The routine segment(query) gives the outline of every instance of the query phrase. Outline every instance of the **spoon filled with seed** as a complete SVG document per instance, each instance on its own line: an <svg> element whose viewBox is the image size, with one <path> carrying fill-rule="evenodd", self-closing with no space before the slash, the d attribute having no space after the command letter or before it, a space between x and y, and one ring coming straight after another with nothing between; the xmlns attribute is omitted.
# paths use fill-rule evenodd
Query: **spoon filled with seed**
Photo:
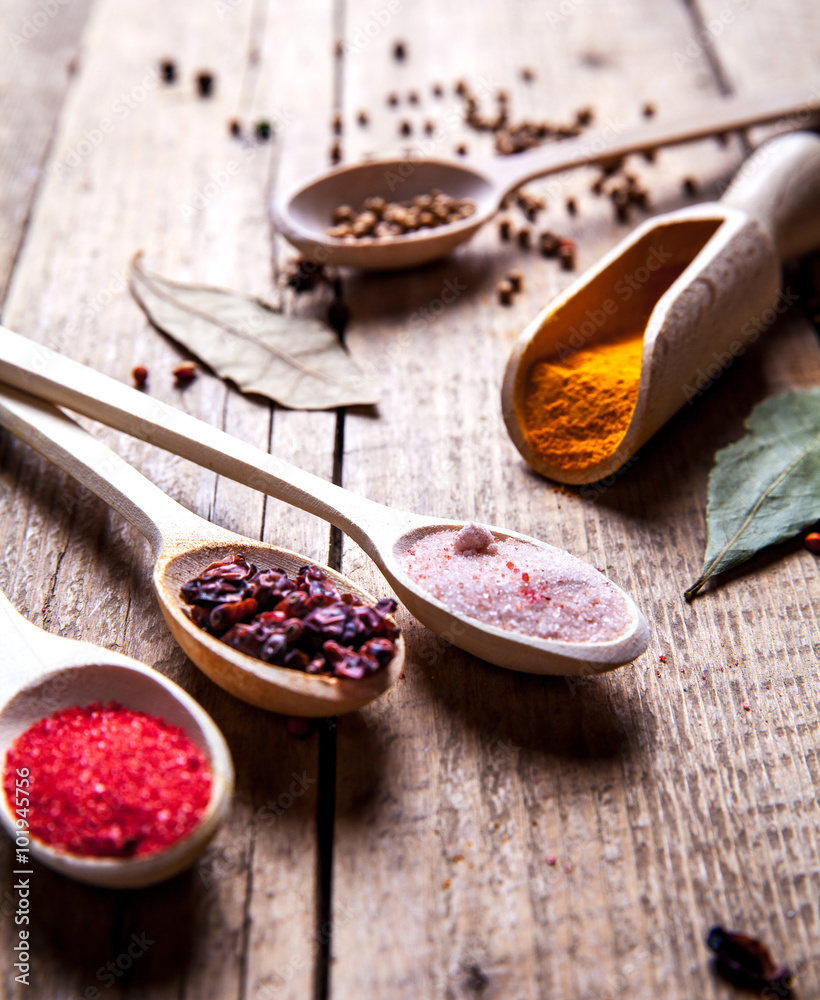
<svg viewBox="0 0 820 1000"><path fill-rule="evenodd" d="M444 640L492 663L524 672L565 675L594 674L631 662L647 648L649 632L646 621L630 597L602 573L563 550L516 532L466 521L423 516L379 504L294 467L226 433L0 327L0 379L194 461L214 471L324 518L354 539L372 559L409 611ZM178 589L185 583L173 553L194 541L178 530L178 540L161 552L154 580L170 627L194 661L199 642L191 646L191 620L179 607ZM149 484L154 503L168 506L175 519L194 517ZM0 398L0 420L17 433L15 422L5 415L12 390L3 388ZM42 452L37 433L26 438ZM152 539L157 530L147 523L143 530ZM223 531L207 524L196 533ZM221 544L208 542L208 553L216 553ZM121 502L118 508L127 515L133 505ZM66 458L54 453L54 460L66 467ZM81 480L95 490L95 477Z"/></svg>
<svg viewBox="0 0 820 1000"><path fill-rule="evenodd" d="M612 128L548 144L513 156L498 156L472 162L420 157L371 160L321 173L275 200L273 211L278 230L301 252L317 262L367 269L392 270L418 266L443 256L474 235L493 216L510 193L534 179L584 165L611 166L628 155L695 140L777 120L805 121L810 112L820 107L820 98L801 90L733 99L697 109L687 117L672 123L659 119L632 129Z"/></svg>
<svg viewBox="0 0 820 1000"><path fill-rule="evenodd" d="M205 849L226 814L233 789L234 773L228 746L211 717L181 688L144 664L116 652L44 632L23 618L0 592L0 639L5 663L0 681L0 759L3 763L3 792L0 796L0 822L16 844L17 868L24 868L30 856L64 875L87 883L112 888L137 888L168 879L193 864Z"/></svg>

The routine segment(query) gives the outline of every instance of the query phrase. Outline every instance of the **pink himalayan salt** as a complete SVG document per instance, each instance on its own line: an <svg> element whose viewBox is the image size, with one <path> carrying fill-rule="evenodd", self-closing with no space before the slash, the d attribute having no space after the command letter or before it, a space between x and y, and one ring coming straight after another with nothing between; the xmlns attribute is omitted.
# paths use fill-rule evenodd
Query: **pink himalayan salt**
<svg viewBox="0 0 820 1000"><path fill-rule="evenodd" d="M400 565L408 575L449 608L499 628L528 635L571 642L601 642L618 638L630 624L631 616L623 596L599 571L562 550L540 548L527 542L495 539L487 529L475 524L468 524L461 531L443 530L425 535L399 556Z"/></svg>

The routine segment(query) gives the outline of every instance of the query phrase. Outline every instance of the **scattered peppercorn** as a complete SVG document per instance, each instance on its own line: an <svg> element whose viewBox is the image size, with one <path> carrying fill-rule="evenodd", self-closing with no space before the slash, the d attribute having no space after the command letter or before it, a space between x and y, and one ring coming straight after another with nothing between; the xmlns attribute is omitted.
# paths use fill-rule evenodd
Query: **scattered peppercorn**
<svg viewBox="0 0 820 1000"><path fill-rule="evenodd" d="M335 39L333 51L336 58L341 58L344 54L344 45L342 39Z"/></svg>
<svg viewBox="0 0 820 1000"><path fill-rule="evenodd" d="M144 389L147 383L148 377L148 369L142 365L138 365L133 368L131 373L134 384L137 389Z"/></svg>
<svg viewBox="0 0 820 1000"><path fill-rule="evenodd" d="M535 74L534 70L530 67L523 67L520 72L521 79L526 83L532 82L535 78Z"/></svg>
<svg viewBox="0 0 820 1000"><path fill-rule="evenodd" d="M360 110L357 115L357 121L360 126L364 127L369 124L369 114L364 110Z"/></svg>
<svg viewBox="0 0 820 1000"><path fill-rule="evenodd" d="M459 96L465 96L468 92L468 87L465 80L461 79L455 85L454 89L455 93Z"/></svg>
<svg viewBox="0 0 820 1000"><path fill-rule="evenodd" d="M332 116L331 123L332 130L334 135L338 136L342 136L343 126L342 116L339 111L335 111Z"/></svg>
<svg viewBox="0 0 820 1000"><path fill-rule="evenodd" d="M176 367L172 373L176 388L184 388L197 378L197 370L193 364L187 363Z"/></svg>
<svg viewBox="0 0 820 1000"><path fill-rule="evenodd" d="M388 105L392 107L396 107L399 102L399 98L397 93L391 92L387 97L387 101Z"/></svg>
<svg viewBox="0 0 820 1000"><path fill-rule="evenodd" d="M429 136L433 134L435 130L435 123L431 120L427 119L424 123L423 129L425 134Z"/></svg>
<svg viewBox="0 0 820 1000"><path fill-rule="evenodd" d="M262 142L268 141L272 133L272 128L270 124L267 120L259 120L255 126L254 133L257 139Z"/></svg>
<svg viewBox="0 0 820 1000"><path fill-rule="evenodd" d="M238 119L231 119L228 124L229 134L234 137L241 137L241 124Z"/></svg>
<svg viewBox="0 0 820 1000"><path fill-rule="evenodd" d="M342 157L342 147L338 140L335 140L331 146L329 155L331 164L334 166L340 164Z"/></svg>
<svg viewBox="0 0 820 1000"><path fill-rule="evenodd" d="M168 86L176 82L176 63L171 59L167 58L162 60L161 60L159 65L162 82Z"/></svg>
<svg viewBox="0 0 820 1000"><path fill-rule="evenodd" d="M549 258L558 256L561 241L559 237L550 231L545 231L540 234L539 241L539 246L542 256Z"/></svg>
<svg viewBox="0 0 820 1000"><path fill-rule="evenodd" d="M569 239L562 239L559 245L558 254L562 268L567 271L571 271L575 270L576 260L576 246L573 240Z"/></svg>
<svg viewBox="0 0 820 1000"><path fill-rule="evenodd" d="M577 215L577 204L575 198L568 198L566 201L566 209L569 215L573 217Z"/></svg>
<svg viewBox="0 0 820 1000"><path fill-rule="evenodd" d="M804 544L807 550L816 554L820 554L820 533L816 532L811 532L804 538Z"/></svg>
<svg viewBox="0 0 820 1000"><path fill-rule="evenodd" d="M212 96L214 88L214 76L210 71L202 70L197 73L195 79L198 95L202 98L208 98Z"/></svg>
<svg viewBox="0 0 820 1000"><path fill-rule="evenodd" d="M645 118L651 118L656 114L656 109L654 105L650 102L645 102L642 108L642 113Z"/></svg>
<svg viewBox="0 0 820 1000"><path fill-rule="evenodd" d="M399 130L400 134L405 137L412 135L412 125L409 120L404 120L400 123Z"/></svg>
<svg viewBox="0 0 820 1000"><path fill-rule="evenodd" d="M393 57L398 61L403 61L407 55L407 47L405 41L398 41L394 43L393 50Z"/></svg>
<svg viewBox="0 0 820 1000"><path fill-rule="evenodd" d="M698 186L696 180L690 176L686 176L682 182L682 189L685 195L690 196L695 196L698 191Z"/></svg>
<svg viewBox="0 0 820 1000"><path fill-rule="evenodd" d="M651 164L655 162L657 153L656 149L648 149L643 151L643 157L645 161Z"/></svg>
<svg viewBox="0 0 820 1000"><path fill-rule="evenodd" d="M523 288L524 279L522 274L519 270L515 270L508 273L507 280L511 286L514 293L519 293Z"/></svg>
<svg viewBox="0 0 820 1000"><path fill-rule="evenodd" d="M594 112L592 108L588 106L576 110L576 124L582 127L586 127L590 125L594 119Z"/></svg>
<svg viewBox="0 0 820 1000"><path fill-rule="evenodd" d="M442 85L439 83L437 83L432 86L432 93L434 97L439 98L443 96L444 91Z"/></svg>
<svg viewBox="0 0 820 1000"><path fill-rule="evenodd" d="M529 249L531 240L531 230L525 226L520 229L517 234L517 238L519 245L522 249Z"/></svg>
<svg viewBox="0 0 820 1000"><path fill-rule="evenodd" d="M312 290L316 287L317 281L324 277L324 270L321 264L301 254L292 264L286 275L286 284L298 294Z"/></svg>
<svg viewBox="0 0 820 1000"><path fill-rule="evenodd" d="M456 151L457 155L462 156L466 156L468 152L468 148L466 144L462 143L456 147Z"/></svg>
<svg viewBox="0 0 820 1000"><path fill-rule="evenodd" d="M509 218L502 218L498 224L499 237L504 241L509 241L512 235L511 222Z"/></svg>
<svg viewBox="0 0 820 1000"><path fill-rule="evenodd" d="M496 287L499 303L506 306L511 305L513 301L513 297L514 289L512 283L508 280L502 280L498 282Z"/></svg>
<svg viewBox="0 0 820 1000"><path fill-rule="evenodd" d="M410 90L407 98L409 103L416 106L419 102L419 93L415 90Z"/></svg>

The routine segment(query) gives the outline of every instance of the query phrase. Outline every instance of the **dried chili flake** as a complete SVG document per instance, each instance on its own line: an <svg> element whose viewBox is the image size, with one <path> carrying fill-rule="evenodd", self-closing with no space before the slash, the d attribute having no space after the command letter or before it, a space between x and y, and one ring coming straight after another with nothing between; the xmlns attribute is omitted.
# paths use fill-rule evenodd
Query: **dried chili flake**
<svg viewBox="0 0 820 1000"><path fill-rule="evenodd" d="M778 995L787 996L794 978L790 969L784 965L779 965L774 962L767 947L758 939L736 932L728 931L720 926L715 926L709 932L706 943L716 956L716 963L720 972L734 984L744 988L757 990L763 987L775 987L785 991Z"/></svg>
<svg viewBox="0 0 820 1000"><path fill-rule="evenodd" d="M159 718L112 703L67 708L35 723L15 740L7 754L4 773L4 788L9 803L14 802L17 768L30 768L28 824L33 836L55 847L79 855L103 857L128 857L152 854L188 835L203 818L211 797L211 773L206 754L180 729Z"/></svg>

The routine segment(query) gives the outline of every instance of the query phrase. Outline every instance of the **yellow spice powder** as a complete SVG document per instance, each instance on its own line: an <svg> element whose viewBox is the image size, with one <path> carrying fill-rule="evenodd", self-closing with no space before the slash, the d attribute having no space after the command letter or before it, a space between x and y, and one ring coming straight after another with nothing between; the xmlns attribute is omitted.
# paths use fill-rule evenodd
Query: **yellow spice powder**
<svg viewBox="0 0 820 1000"><path fill-rule="evenodd" d="M542 459L567 472L581 472L605 459L616 450L628 427L636 402L640 378L644 329L639 332L598 342L589 349L578 350L561 359L556 357L533 364L529 374L525 396L525 433L528 444Z"/></svg>

